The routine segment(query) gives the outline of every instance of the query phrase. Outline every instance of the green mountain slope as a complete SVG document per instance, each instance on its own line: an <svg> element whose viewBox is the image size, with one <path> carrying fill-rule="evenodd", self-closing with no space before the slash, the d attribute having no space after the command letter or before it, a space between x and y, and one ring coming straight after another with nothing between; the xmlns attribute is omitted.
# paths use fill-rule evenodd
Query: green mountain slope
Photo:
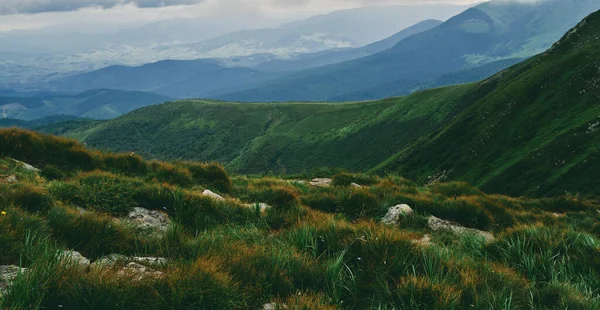
<svg viewBox="0 0 600 310"><path fill-rule="evenodd" d="M372 100L400 94L407 94L416 89L423 83L448 73L470 68L491 62L504 59L529 57L543 51L583 18L592 12L600 9L600 2L593 0L549 0L538 2L494 1L476 6L452 18L436 28L409 37L392 48L370 56L342 63L295 73L260 87L218 96L218 99L255 102L266 101L325 101L340 98L354 100Z"/></svg>
<svg viewBox="0 0 600 310"><path fill-rule="evenodd" d="M172 99L168 97L149 93L134 91L106 90L93 90L75 95L50 95L30 97L0 97L0 112L2 118L7 118L27 120L33 120L50 116L59 115L67 115L90 118L101 119L107 119L117 117L139 108L146 106L165 102Z"/></svg>
<svg viewBox="0 0 600 310"><path fill-rule="evenodd" d="M40 130L80 138L89 145L116 151L134 151L147 156L165 159L217 160L240 172L249 173L282 172L294 173L325 166L340 167L354 171L397 172L422 182L434 179L466 180L489 191L516 194L546 195L566 191L600 195L600 189L595 175L588 171L598 171L598 152L600 148L600 53L600 13L595 13L575 28L549 51L502 72L484 82L422 91L409 96L380 101L336 104L330 103L244 104L203 101L183 101L140 109L118 119L94 124L78 123L65 130L57 126Z"/></svg>

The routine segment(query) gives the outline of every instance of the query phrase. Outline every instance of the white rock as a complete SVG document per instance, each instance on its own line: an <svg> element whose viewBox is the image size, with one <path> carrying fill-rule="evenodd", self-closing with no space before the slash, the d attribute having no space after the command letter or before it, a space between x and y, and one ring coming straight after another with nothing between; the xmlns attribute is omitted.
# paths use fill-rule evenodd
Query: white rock
<svg viewBox="0 0 600 310"><path fill-rule="evenodd" d="M411 216L415 213L414 212L413 209L409 206L405 204L400 204L389 208L387 214L383 217L382 222L383 224L388 225L396 225L402 217Z"/></svg>
<svg viewBox="0 0 600 310"><path fill-rule="evenodd" d="M61 259L63 259L78 265L83 268L89 268L91 264L90 260L88 259L78 252L74 251L62 251L60 254Z"/></svg>
<svg viewBox="0 0 600 310"><path fill-rule="evenodd" d="M11 183L15 183L19 180L17 180L16 176L12 175L10 176L8 176L5 180L6 182Z"/></svg>
<svg viewBox="0 0 600 310"><path fill-rule="evenodd" d="M221 200L225 200L225 198L209 190L204 190L202 194L206 196L208 196L216 200L223 201Z"/></svg>
<svg viewBox="0 0 600 310"><path fill-rule="evenodd" d="M265 203L253 203L255 204L250 204L246 205L248 208L255 209L258 207L259 211L261 212L265 212L273 207Z"/></svg>
<svg viewBox="0 0 600 310"><path fill-rule="evenodd" d="M448 230L453 232L457 234L462 234L466 233L475 234L480 236L484 238L488 242L492 242L496 239L491 233L471 228L467 228L449 221L443 220L438 218L432 215L428 220L429 228L435 231L440 230Z"/></svg>
<svg viewBox="0 0 600 310"><path fill-rule="evenodd" d="M151 278L158 279L164 277L164 273L160 271L157 271L153 269L135 262L130 262L122 269L117 272L117 277L125 277L133 281L140 281L146 278Z"/></svg>
<svg viewBox="0 0 600 310"><path fill-rule="evenodd" d="M136 207L128 214L128 220L140 229L146 231L163 232L167 231L169 226L171 222L167 214L160 211L153 210L149 210L142 208Z"/></svg>
<svg viewBox="0 0 600 310"><path fill-rule="evenodd" d="M358 188L362 188L362 186L356 183L351 183L350 186L353 187Z"/></svg>
<svg viewBox="0 0 600 310"><path fill-rule="evenodd" d="M166 258L159 257L131 257L130 260L137 263L141 264L145 264L161 266L167 265L168 261Z"/></svg>
<svg viewBox="0 0 600 310"><path fill-rule="evenodd" d="M26 170L32 172L37 173L41 172L41 170L36 168L29 164L16 160L12 160L19 164Z"/></svg>
<svg viewBox="0 0 600 310"><path fill-rule="evenodd" d="M281 306L275 303L270 303L263 305L262 310L272 310L287 309L287 306L285 305L281 305Z"/></svg>
<svg viewBox="0 0 600 310"><path fill-rule="evenodd" d="M11 286L13 281L14 281L18 274L25 272L27 269L12 265L4 265L0 267L0 298L7 289Z"/></svg>
<svg viewBox="0 0 600 310"><path fill-rule="evenodd" d="M311 186L318 187L328 187L331 185L332 181L332 179L330 178L315 178L309 183Z"/></svg>

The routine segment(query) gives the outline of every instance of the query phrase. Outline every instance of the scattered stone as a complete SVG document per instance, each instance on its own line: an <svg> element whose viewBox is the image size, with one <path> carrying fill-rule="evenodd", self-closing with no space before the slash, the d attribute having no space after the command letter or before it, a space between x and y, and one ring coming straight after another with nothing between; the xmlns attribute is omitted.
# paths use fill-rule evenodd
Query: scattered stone
<svg viewBox="0 0 600 310"><path fill-rule="evenodd" d="M12 175L10 176L9 176L4 180L9 183L15 183L19 181L17 179L16 176Z"/></svg>
<svg viewBox="0 0 600 310"><path fill-rule="evenodd" d="M330 178L314 178L310 183L311 186L318 187L328 187L331 185L332 181L332 179Z"/></svg>
<svg viewBox="0 0 600 310"><path fill-rule="evenodd" d="M262 310L272 310L287 309L287 306L285 305L281 305L281 306L275 303L270 303L263 305Z"/></svg>
<svg viewBox="0 0 600 310"><path fill-rule="evenodd" d="M225 200L225 198L209 190L204 190L202 194L206 196L208 196L216 200L223 201L221 200Z"/></svg>
<svg viewBox="0 0 600 310"><path fill-rule="evenodd" d="M126 277L134 281L140 281L146 278L150 278L159 279L164 277L164 273L160 271L157 271L153 269L135 262L130 262L122 269L117 272L117 277Z"/></svg>
<svg viewBox="0 0 600 310"><path fill-rule="evenodd" d="M398 223L402 217L412 216L414 213L413 209L409 206L405 204L400 204L389 208L387 214L383 217L382 222L383 224L388 225L394 225L398 224Z"/></svg>
<svg viewBox="0 0 600 310"><path fill-rule="evenodd" d="M127 257L123 255L117 254L111 254L107 256L105 256L97 260L93 263L91 265L92 268L109 268L114 267L117 262L120 261L126 261Z"/></svg>
<svg viewBox="0 0 600 310"><path fill-rule="evenodd" d="M86 269L90 267L91 263L90 260L85 257L78 252L74 251L62 251L60 255L61 258L78 265L82 268Z"/></svg>
<svg viewBox="0 0 600 310"><path fill-rule="evenodd" d="M169 261L165 258L159 257L131 257L130 260L137 263L142 264L146 264L156 266L162 266L166 265Z"/></svg>
<svg viewBox="0 0 600 310"><path fill-rule="evenodd" d="M484 238L488 242L492 242L496 239L491 233L471 228L467 228L449 221L443 220L438 218L432 215L428 220L429 228L435 231L440 230L449 230L457 234L469 233L478 235Z"/></svg>
<svg viewBox="0 0 600 310"><path fill-rule="evenodd" d="M431 245L431 238L429 234L425 234L421 239L417 240L413 240L412 243L419 246L426 247L430 245Z"/></svg>
<svg viewBox="0 0 600 310"><path fill-rule="evenodd" d="M26 170L30 172L39 173L41 172L41 170L36 168L29 164L13 159L13 161L14 161L19 164Z"/></svg>
<svg viewBox="0 0 600 310"><path fill-rule="evenodd" d="M356 183L351 183L350 186L353 187L358 188L362 188L362 186Z"/></svg>
<svg viewBox="0 0 600 310"><path fill-rule="evenodd" d="M0 266L0 298L12 284L18 274L25 272L27 269L12 265L4 266Z"/></svg>
<svg viewBox="0 0 600 310"><path fill-rule="evenodd" d="M163 232L167 231L169 226L171 222L167 214L159 211L152 210L148 210L143 208L136 207L128 214L128 220L140 229L146 231Z"/></svg>

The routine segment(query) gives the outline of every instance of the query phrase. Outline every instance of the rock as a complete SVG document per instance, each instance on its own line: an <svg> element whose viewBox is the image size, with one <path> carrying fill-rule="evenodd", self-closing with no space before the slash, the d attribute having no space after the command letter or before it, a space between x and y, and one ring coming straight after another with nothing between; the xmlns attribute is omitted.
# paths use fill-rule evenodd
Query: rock
<svg viewBox="0 0 600 310"><path fill-rule="evenodd" d="M19 181L17 179L16 176L12 175L10 176L9 176L4 180L9 183L15 183Z"/></svg>
<svg viewBox="0 0 600 310"><path fill-rule="evenodd" d="M222 201L226 199L225 198L209 190L204 190L202 194L206 196L208 196L216 200Z"/></svg>
<svg viewBox="0 0 600 310"><path fill-rule="evenodd" d="M91 265L92 268L110 268L114 266L119 261L126 261L127 257L123 255L117 254L111 254L107 256L105 256L97 260L93 263Z"/></svg>
<svg viewBox="0 0 600 310"><path fill-rule="evenodd" d="M431 245L431 238L429 234L425 234L421 239L417 240L413 240L412 243L419 246L426 247L430 245Z"/></svg>
<svg viewBox="0 0 600 310"><path fill-rule="evenodd" d="M162 232L167 231L169 226L171 222L167 214L160 211L149 210L142 208L136 207L128 214L128 220L140 229L145 231Z"/></svg>
<svg viewBox="0 0 600 310"><path fill-rule="evenodd" d="M159 257L131 257L130 260L137 263L158 266L162 266L166 265L169 261L165 258Z"/></svg>
<svg viewBox="0 0 600 310"><path fill-rule="evenodd" d="M332 181L332 179L328 178L315 178L309 183L311 186L318 187L328 187L331 185Z"/></svg>
<svg viewBox="0 0 600 310"><path fill-rule="evenodd" d="M0 267L0 298L6 290L11 286L13 281L14 281L18 274L25 272L27 269L12 265L5 265Z"/></svg>
<svg viewBox="0 0 600 310"><path fill-rule="evenodd" d="M60 255L61 259L64 259L75 264L76 264L85 269L89 268L91 264L90 260L85 257L78 252L74 251L62 251Z"/></svg>
<svg viewBox="0 0 600 310"><path fill-rule="evenodd" d="M388 225L396 225L402 217L411 216L415 213L414 212L413 209L409 206L405 204L400 204L389 208L387 214L383 217L382 222L383 224Z"/></svg>
<svg viewBox="0 0 600 310"><path fill-rule="evenodd" d="M30 172L37 173L41 172L41 170L36 168L29 164L16 160L12 160L21 165L21 167Z"/></svg>
<svg viewBox="0 0 600 310"><path fill-rule="evenodd" d="M117 277L126 277L133 281L140 281L144 279L149 278L159 279L164 277L164 273L160 271L157 271L153 269L135 262L130 262L122 269L117 272Z"/></svg>
<svg viewBox="0 0 600 310"><path fill-rule="evenodd" d="M351 183L350 186L353 187L358 188L362 188L362 186L356 183Z"/></svg>
<svg viewBox="0 0 600 310"><path fill-rule="evenodd" d="M262 306L261 310L274 310L287 309L287 306L285 305L281 305L281 306L275 303L269 303Z"/></svg>
<svg viewBox="0 0 600 310"><path fill-rule="evenodd" d="M259 211L261 212L265 212L273 207L265 203L253 203L255 204L250 204L246 205L248 208L255 209L258 207Z"/></svg>
<svg viewBox="0 0 600 310"><path fill-rule="evenodd" d="M471 228L467 228L451 222L444 220L438 218L432 215L428 220L429 228L435 231L440 230L448 230L453 232L457 234L461 234L468 233L475 234L485 238L486 242L492 242L496 239L491 233Z"/></svg>

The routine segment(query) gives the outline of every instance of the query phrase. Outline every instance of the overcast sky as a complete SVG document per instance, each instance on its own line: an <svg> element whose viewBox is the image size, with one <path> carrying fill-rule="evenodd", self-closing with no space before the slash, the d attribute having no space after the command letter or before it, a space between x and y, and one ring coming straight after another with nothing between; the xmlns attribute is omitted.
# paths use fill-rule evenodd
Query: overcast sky
<svg viewBox="0 0 600 310"><path fill-rule="evenodd" d="M263 16L267 18L286 20L299 18L349 8L378 5L408 5L437 3L460 4L472 4L482 0L0 0L0 31L5 30L34 28L57 24L72 23L102 23L111 24L138 23L180 17L224 17L247 16Z"/></svg>

